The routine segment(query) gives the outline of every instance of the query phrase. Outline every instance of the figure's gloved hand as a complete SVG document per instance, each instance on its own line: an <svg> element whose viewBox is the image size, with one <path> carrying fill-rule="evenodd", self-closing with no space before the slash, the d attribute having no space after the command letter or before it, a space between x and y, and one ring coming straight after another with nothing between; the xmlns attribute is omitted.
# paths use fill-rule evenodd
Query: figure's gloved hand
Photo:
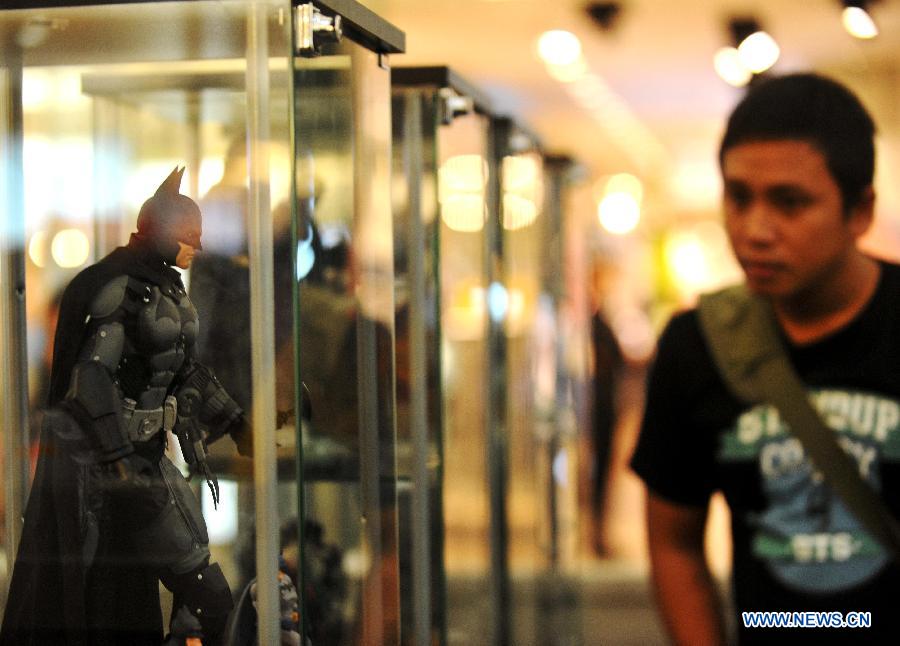
<svg viewBox="0 0 900 646"><path fill-rule="evenodd" d="M121 483L132 483L136 480L138 473L128 456L126 456L115 460L111 464L111 470L116 480Z"/></svg>
<svg viewBox="0 0 900 646"><path fill-rule="evenodd" d="M246 457L253 457L253 432L249 421L246 416L242 414L233 422L228 431L236 445L239 454Z"/></svg>

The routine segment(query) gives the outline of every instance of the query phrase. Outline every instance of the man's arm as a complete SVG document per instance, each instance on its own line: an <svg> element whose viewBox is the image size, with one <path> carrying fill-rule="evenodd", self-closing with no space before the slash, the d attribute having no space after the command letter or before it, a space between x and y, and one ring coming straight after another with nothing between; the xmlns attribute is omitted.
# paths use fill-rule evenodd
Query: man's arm
<svg viewBox="0 0 900 646"><path fill-rule="evenodd" d="M707 513L706 508L677 505L648 492L646 512L653 584L658 604L673 644L717 646L726 643L724 623L721 602L704 554L704 535Z"/></svg>

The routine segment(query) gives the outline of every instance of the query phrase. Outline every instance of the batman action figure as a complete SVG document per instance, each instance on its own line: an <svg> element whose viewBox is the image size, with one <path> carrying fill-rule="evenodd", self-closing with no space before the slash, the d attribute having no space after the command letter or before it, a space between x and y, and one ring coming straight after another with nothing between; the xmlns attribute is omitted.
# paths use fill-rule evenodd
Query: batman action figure
<svg viewBox="0 0 900 646"><path fill-rule="evenodd" d="M0 644L158 645L164 641L158 587L159 580L174 594L172 632L199 623L203 644L218 644L233 603L230 589L218 564L210 563L209 540L197 498L182 475L164 454L169 430L178 437L186 462L205 475L216 500L219 487L206 466L205 445L229 433L242 454L249 454L252 440L244 413L208 369L197 361L195 344L198 328L197 315L174 266L187 269L201 244L201 214L196 202L178 192L184 169L176 168L141 208L131 240L73 278L63 295L55 340L49 403L41 422L41 449L0 636Z"/></svg>

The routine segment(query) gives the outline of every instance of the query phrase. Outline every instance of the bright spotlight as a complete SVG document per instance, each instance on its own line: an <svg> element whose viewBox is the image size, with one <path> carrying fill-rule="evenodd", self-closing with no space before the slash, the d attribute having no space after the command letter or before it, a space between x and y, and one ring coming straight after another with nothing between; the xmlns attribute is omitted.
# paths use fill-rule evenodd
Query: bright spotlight
<svg viewBox="0 0 900 646"><path fill-rule="evenodd" d="M741 87L746 85L751 80L753 73L742 64L737 48L731 47L723 47L717 51L714 57L714 67L718 75L729 84L735 87Z"/></svg>
<svg viewBox="0 0 900 646"><path fill-rule="evenodd" d="M582 50L580 41L576 35L568 31L562 30L552 30L543 33L538 40L538 52L541 59L548 65L561 66L566 66L574 64L579 60Z"/></svg>
<svg viewBox="0 0 900 646"><path fill-rule="evenodd" d="M761 73L772 67L780 56L780 49L774 39L767 33L763 31L758 31L745 38L738 47L738 53L741 61L746 68L754 73Z"/></svg>
<svg viewBox="0 0 900 646"><path fill-rule="evenodd" d="M864 8L857 6L847 6L842 13L842 22L847 32L853 36L860 39L871 39L878 35L878 29L872 18Z"/></svg>
<svg viewBox="0 0 900 646"><path fill-rule="evenodd" d="M637 199L631 194L623 192L610 192L603 197L598 206L598 215L601 225L609 232L618 235L624 235L634 230L640 219L640 205Z"/></svg>

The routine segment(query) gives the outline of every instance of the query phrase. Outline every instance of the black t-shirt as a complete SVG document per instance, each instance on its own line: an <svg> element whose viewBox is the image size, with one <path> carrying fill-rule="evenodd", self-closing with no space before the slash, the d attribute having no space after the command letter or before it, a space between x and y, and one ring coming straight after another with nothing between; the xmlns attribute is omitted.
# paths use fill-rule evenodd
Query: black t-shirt
<svg viewBox="0 0 900 646"><path fill-rule="evenodd" d="M900 571L811 468L800 442L786 430L773 406L746 407L730 394L714 366L694 309L675 316L664 331L649 379L646 410L632 466L651 491L670 502L705 507L713 491L722 491L731 510L734 549L733 582L741 644L784 637L798 643L848 643L900 643ZM863 475L882 496L893 513L900 518L900 307L900 266L881 262L881 275L875 294L860 314L844 328L813 344L789 347L790 358L824 419L840 436L841 445L855 458ZM871 628L779 631L765 628L742 629L741 611L770 611L871 612Z"/></svg>

